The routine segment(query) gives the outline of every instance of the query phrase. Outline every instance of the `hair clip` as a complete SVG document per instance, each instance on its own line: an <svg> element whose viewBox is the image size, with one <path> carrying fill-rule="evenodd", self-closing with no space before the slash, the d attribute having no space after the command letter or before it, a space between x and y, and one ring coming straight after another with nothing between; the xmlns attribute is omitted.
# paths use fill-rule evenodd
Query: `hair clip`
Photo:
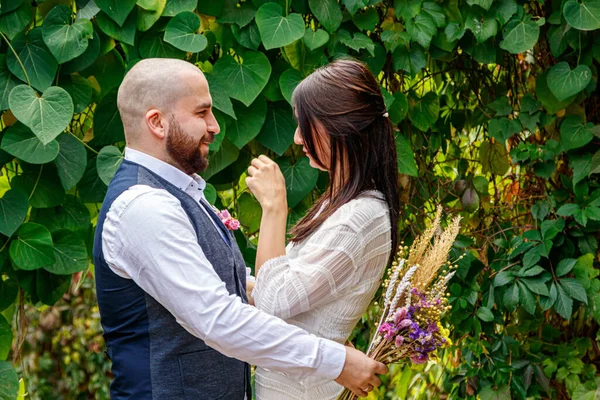
<svg viewBox="0 0 600 400"><path fill-rule="evenodd" d="M383 115L383 117L387 118L388 116L389 118L389 113L387 112L386 111Z"/></svg>

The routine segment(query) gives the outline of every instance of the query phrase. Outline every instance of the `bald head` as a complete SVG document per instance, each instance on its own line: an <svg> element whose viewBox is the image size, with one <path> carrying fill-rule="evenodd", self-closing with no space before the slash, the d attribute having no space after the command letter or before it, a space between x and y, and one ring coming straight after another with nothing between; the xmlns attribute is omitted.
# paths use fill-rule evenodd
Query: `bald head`
<svg viewBox="0 0 600 400"><path fill-rule="evenodd" d="M128 145L136 144L139 140L143 140L143 135L145 123L145 116L148 110L157 109L166 114L170 113L180 99L190 94L189 78L199 79L206 83L204 75L195 65L185 61L175 59L153 58L139 61L126 75L118 90L117 104L123 124Z"/></svg>

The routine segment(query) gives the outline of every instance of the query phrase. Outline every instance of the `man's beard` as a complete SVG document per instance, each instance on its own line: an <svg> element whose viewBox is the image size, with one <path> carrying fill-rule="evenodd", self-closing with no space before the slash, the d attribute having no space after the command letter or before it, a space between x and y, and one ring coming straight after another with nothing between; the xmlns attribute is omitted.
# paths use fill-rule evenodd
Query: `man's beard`
<svg viewBox="0 0 600 400"><path fill-rule="evenodd" d="M211 143L214 139L214 135L209 134L209 140L197 140L183 131L179 123L176 121L174 116L171 116L169 123L169 129L166 141L166 151L173 162L183 171L188 174L196 172L201 172L207 169L208 165L208 161L207 157L203 156L200 150L200 146L202 142L207 143Z"/></svg>

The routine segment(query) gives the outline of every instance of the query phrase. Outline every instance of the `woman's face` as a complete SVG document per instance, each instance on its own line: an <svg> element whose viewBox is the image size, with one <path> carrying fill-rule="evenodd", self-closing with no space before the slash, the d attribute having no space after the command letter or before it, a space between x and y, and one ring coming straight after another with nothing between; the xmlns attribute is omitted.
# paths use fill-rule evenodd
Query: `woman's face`
<svg viewBox="0 0 600 400"><path fill-rule="evenodd" d="M315 150L317 153L317 158L326 166L330 166L330 149L329 142L322 126L317 122L317 132L315 132ZM294 142L298 145L302 146L303 151L309 159L309 164L314 168L324 171L328 171L328 168L324 168L315 161L305 146L299 126L298 126L294 135Z"/></svg>

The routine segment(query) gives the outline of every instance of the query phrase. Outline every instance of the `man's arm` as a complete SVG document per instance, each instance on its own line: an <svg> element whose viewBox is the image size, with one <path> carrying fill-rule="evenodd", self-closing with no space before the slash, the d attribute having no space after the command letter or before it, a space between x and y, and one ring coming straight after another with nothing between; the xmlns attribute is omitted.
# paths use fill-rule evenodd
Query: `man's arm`
<svg viewBox="0 0 600 400"><path fill-rule="evenodd" d="M194 230L187 216L176 199L165 191L138 185L124 193L116 200L108 214L103 235L103 245L105 258L112 269L121 276L128 276L176 317L178 323L192 334L202 339L211 347L224 354L253 364L299 377L314 376L335 379L347 386L357 384L365 388L369 382L376 383L374 374L382 365L361 354L353 353L340 344L316 337L275 317L242 303L240 298L229 293L198 244Z"/></svg>

